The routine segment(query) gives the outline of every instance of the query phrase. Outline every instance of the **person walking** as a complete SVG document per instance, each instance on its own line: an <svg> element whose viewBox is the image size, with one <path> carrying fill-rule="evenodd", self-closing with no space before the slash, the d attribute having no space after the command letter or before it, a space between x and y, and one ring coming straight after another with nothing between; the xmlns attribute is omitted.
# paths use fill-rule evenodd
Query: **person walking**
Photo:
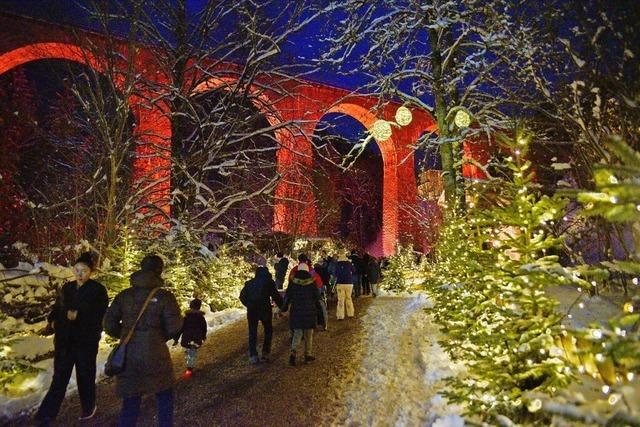
<svg viewBox="0 0 640 427"><path fill-rule="evenodd" d="M373 297L377 297L378 290L377 286L380 281L381 277L380 265L374 256L370 256L368 261L367 268L367 273Z"/></svg>
<svg viewBox="0 0 640 427"><path fill-rule="evenodd" d="M361 281L362 295L371 295L371 287L370 283L368 267L371 256L366 252L361 259L361 266L362 272Z"/></svg>
<svg viewBox="0 0 640 427"><path fill-rule="evenodd" d="M356 298L360 297L362 290L362 281L363 271L362 258L358 254L357 250L352 250L349 257L351 261L353 268L353 291Z"/></svg>
<svg viewBox="0 0 640 427"><path fill-rule="evenodd" d="M278 289L283 289L284 283L286 276L289 264L289 260L286 258L282 252L277 253L278 261L274 264L275 276L275 282Z"/></svg>
<svg viewBox="0 0 640 427"><path fill-rule="evenodd" d="M340 257L336 265L335 271L336 279L336 286L338 297L336 316L338 320L343 320L345 316L345 307L346 309L346 317L352 317L355 315L355 311L352 299L352 295L354 276L354 266L345 255Z"/></svg>
<svg viewBox="0 0 640 427"><path fill-rule="evenodd" d="M313 344L313 333L317 323L319 310L321 313L320 302L320 294L318 289L314 284L314 279L309 272L309 266L304 263L300 263L294 276L290 281L286 291L284 300L283 311L287 311L290 308L289 322L290 328L293 332L293 336L291 342L289 362L292 366L296 366L296 358L297 348L304 337L304 362L308 363L315 360L312 354Z"/></svg>
<svg viewBox="0 0 640 427"><path fill-rule="evenodd" d="M247 309L247 316L249 335L249 353L250 361L253 365L259 363L257 347L257 342L258 322L261 322L264 330L264 337L261 360L265 362L269 361L271 348L272 334L273 332L272 321L273 316L272 311L271 298L279 308L283 306L283 300L267 268L263 266L259 266L256 270L254 278L246 282L240 294L240 300Z"/></svg>
<svg viewBox="0 0 640 427"><path fill-rule="evenodd" d="M323 285L323 281L321 277L312 267L311 262L307 255L301 252L298 257L298 265L294 266L291 270L289 274L289 281L291 281L295 275L299 268L300 264L306 264L307 270L314 280L318 289L321 289Z"/></svg>
<svg viewBox="0 0 640 427"><path fill-rule="evenodd" d="M201 299L194 298L189 305L189 309L186 313L184 319L183 328L179 335L174 338L174 345L176 345L181 337L180 342L185 351L186 370L184 374L184 378L190 378L193 374L198 350L206 339L207 331L207 324L204 313L201 309L202 303Z"/></svg>
<svg viewBox="0 0 640 427"><path fill-rule="evenodd" d="M143 306L148 300L148 304L137 323L127 347L126 361L124 371L117 376L116 393L123 399L122 407L118 423L118 427L135 426L139 415L142 395L154 393L157 401L158 421L160 427L173 426L173 389L175 381L171 359L166 342L180 333L183 325L183 319L175 297L169 290L161 289L163 282L161 275L164 267L162 259L156 255L146 255L141 263L140 270L133 273L130 279L131 286L116 295L104 318L104 329L111 337L118 338L125 337L134 324Z"/></svg>
<svg viewBox="0 0 640 427"><path fill-rule="evenodd" d="M35 416L37 425L46 426L58 415L74 366L76 371L76 378L82 411L80 421L92 418L97 411L95 382L96 372L96 358L102 330L102 322L109 303L107 292L103 285L90 278L95 266L92 255L84 252L74 263L73 270L75 281L66 283L62 286L48 319L48 329L54 330L54 370L51 384Z"/></svg>

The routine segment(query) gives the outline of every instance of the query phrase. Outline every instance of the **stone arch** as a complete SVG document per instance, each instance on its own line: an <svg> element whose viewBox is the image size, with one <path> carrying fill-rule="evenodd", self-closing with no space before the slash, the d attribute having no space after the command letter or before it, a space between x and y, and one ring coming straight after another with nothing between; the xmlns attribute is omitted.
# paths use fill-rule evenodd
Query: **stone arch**
<svg viewBox="0 0 640 427"><path fill-rule="evenodd" d="M385 141L375 141L382 153L383 171L382 223L380 237L381 241L376 243L380 251L377 255L381 255L386 256L395 253L398 236L398 179L397 170L398 162L397 153L393 135ZM379 118L363 106L347 102L338 104L325 111L324 115L332 113L337 113L347 115L353 118L359 122L370 132L373 127L373 125Z"/></svg>
<svg viewBox="0 0 640 427"><path fill-rule="evenodd" d="M137 99L129 99L129 103L136 118L138 125L135 130L141 143L136 149L136 158L134 162L134 179L138 181L147 180L151 183L145 185L147 196L152 205L159 206L166 216L170 213L169 201L170 175L170 161L158 151L166 147L166 143L170 140L171 130L169 120L158 107L154 106L150 109L144 108ZM105 72L97 56L79 46L71 43L51 42L43 42L26 45L12 50L0 55L0 75L14 68L32 61L51 59L58 59L76 62L89 67L100 73ZM120 86L122 82L116 80L116 86ZM154 153L158 158L150 158Z"/></svg>
<svg viewBox="0 0 640 427"><path fill-rule="evenodd" d="M0 75L14 68L32 61L48 59L62 59L80 63L101 72L102 68L94 55L78 46L73 44L65 43L57 43L39 43L27 45L13 50L0 55Z"/></svg>
<svg viewBox="0 0 640 427"><path fill-rule="evenodd" d="M306 235L315 235L315 205L311 204L304 205L301 216L296 213L301 211L292 205L292 201L305 199L308 195L304 190L300 191L302 176L298 163L310 164L310 160L303 154L307 145L310 147L311 143L305 144L303 133L296 133L284 126L283 116L269 97L253 85L248 88L250 94L254 97L251 102L265 117L270 125L274 128L274 134L278 144L278 148L276 152L277 166L277 171L281 178L276 187L272 231ZM192 92L196 94L216 90L233 91L238 83L238 79L231 77L219 77L215 76L207 79L196 86ZM297 227L290 226L300 217L307 219L304 223Z"/></svg>

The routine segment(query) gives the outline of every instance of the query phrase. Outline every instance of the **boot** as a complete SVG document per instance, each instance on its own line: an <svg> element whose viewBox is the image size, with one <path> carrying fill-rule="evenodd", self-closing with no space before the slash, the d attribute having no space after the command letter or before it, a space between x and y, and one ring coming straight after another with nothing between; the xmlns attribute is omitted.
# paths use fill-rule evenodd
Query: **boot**
<svg viewBox="0 0 640 427"><path fill-rule="evenodd" d="M293 351L290 353L289 360L289 364L292 366L296 366L296 353L297 352Z"/></svg>
<svg viewBox="0 0 640 427"><path fill-rule="evenodd" d="M309 363L314 361L315 359L316 358L310 355L305 355L304 359L304 363Z"/></svg>

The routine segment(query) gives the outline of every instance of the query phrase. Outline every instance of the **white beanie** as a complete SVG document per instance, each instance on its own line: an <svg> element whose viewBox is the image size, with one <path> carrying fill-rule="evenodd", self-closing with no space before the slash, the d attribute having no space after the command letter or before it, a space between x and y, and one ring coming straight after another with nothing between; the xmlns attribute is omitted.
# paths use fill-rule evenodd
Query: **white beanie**
<svg viewBox="0 0 640 427"><path fill-rule="evenodd" d="M297 270L300 271L304 271L308 272L309 270L309 268L307 264L303 262L302 262L298 265Z"/></svg>

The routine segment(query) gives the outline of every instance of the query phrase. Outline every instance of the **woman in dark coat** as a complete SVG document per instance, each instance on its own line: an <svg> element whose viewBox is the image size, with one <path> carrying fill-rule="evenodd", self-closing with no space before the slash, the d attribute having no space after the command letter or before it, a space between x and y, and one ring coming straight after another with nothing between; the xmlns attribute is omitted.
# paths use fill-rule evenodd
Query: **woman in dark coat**
<svg viewBox="0 0 640 427"><path fill-rule="evenodd" d="M173 387L175 381L171 359L166 341L177 336L181 332L183 321L180 309L174 296L169 290L159 289L152 298L136 327L132 337L128 343L125 370L117 376L116 389L119 396L123 398L123 404L118 426L135 426L138 417L142 394L156 393L159 426L171 426L173 419ZM105 332L116 338L124 337L133 324L147 297L153 289L164 285L161 276L164 262L157 255L145 256L141 264L141 269L133 274L130 279L131 287L119 293L107 311L104 321Z"/></svg>
<svg viewBox="0 0 640 427"><path fill-rule="evenodd" d="M298 270L290 281L285 294L283 312L291 307L289 317L290 329L293 330L293 335L289 362L294 367L296 363L296 348L304 336L305 344L305 354L304 358L305 364L316 359L312 355L313 332L317 324L318 314L321 310L320 303L320 294L318 289L315 285L314 279L308 270L308 266L304 263L298 264Z"/></svg>
<svg viewBox="0 0 640 427"><path fill-rule="evenodd" d="M84 253L75 262L73 270L76 280L64 284L48 317L49 327L54 329L54 371L51 385L36 415L36 420L39 425L48 425L57 415L61 406L74 365L82 409L81 421L93 417L96 411L95 392L96 358L102 330L102 320L108 305L108 296L104 286L89 278L94 268L94 263L90 253Z"/></svg>

